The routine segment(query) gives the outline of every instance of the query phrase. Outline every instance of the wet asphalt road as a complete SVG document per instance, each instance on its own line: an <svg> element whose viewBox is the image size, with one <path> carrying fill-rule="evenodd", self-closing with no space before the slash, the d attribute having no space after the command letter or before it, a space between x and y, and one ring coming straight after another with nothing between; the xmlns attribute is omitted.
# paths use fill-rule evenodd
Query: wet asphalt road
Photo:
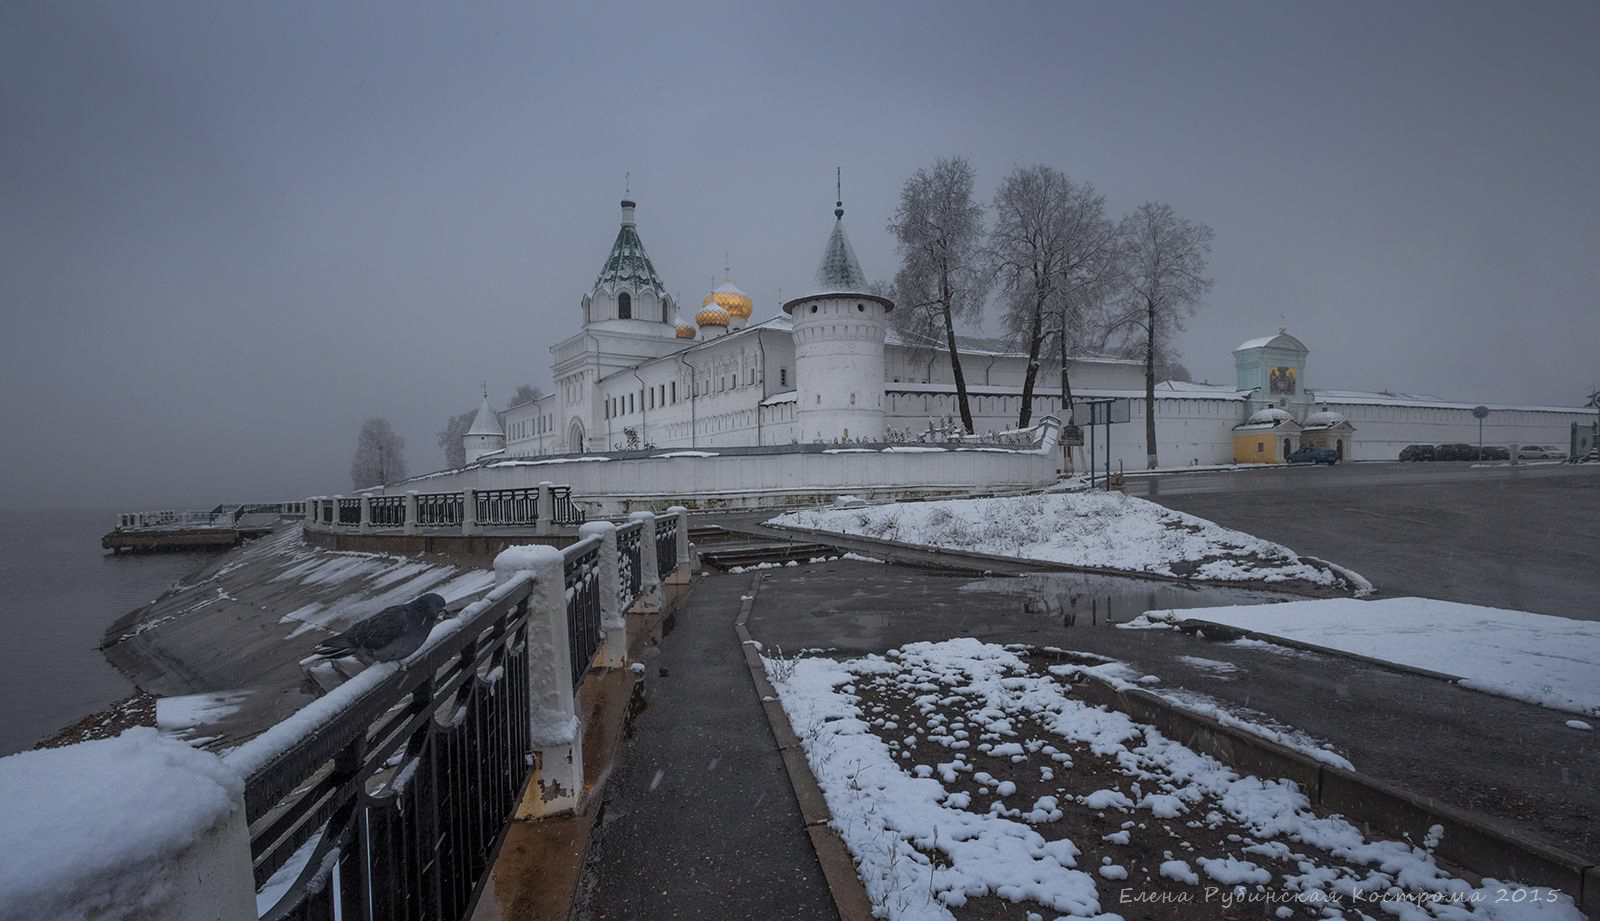
<svg viewBox="0 0 1600 921"><path fill-rule="evenodd" d="M1381 595L1412 595L1588 619L1600 617L1600 464L1477 468L1467 463L1386 463L1129 477L1127 492L1349 567L1371 579Z"/></svg>
<svg viewBox="0 0 1600 921"><path fill-rule="evenodd" d="M647 708L636 716L605 793L573 917L582 921L658 919L743 919L779 921L838 918L803 824L790 783L746 666L733 626L750 576L712 576L699 582L670 621L671 630L644 655Z"/></svg>

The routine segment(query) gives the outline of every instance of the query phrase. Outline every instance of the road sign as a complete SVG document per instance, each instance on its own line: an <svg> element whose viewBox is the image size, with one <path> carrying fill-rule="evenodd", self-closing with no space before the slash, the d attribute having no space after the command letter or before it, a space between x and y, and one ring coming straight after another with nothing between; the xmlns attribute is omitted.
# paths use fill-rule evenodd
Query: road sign
<svg viewBox="0 0 1600 921"><path fill-rule="evenodd" d="M1084 437L1082 429L1076 425L1069 425L1064 427L1063 434L1063 443L1070 447L1080 447L1084 445Z"/></svg>
<svg viewBox="0 0 1600 921"><path fill-rule="evenodd" d="M1477 419L1481 420L1487 417L1489 411L1487 407L1482 405L1477 405L1472 411L1473 416Z"/></svg>
<svg viewBox="0 0 1600 921"><path fill-rule="evenodd" d="M1104 425L1129 422L1131 416L1130 401L1126 399L1104 399L1088 401L1084 404L1090 409L1089 425Z"/></svg>

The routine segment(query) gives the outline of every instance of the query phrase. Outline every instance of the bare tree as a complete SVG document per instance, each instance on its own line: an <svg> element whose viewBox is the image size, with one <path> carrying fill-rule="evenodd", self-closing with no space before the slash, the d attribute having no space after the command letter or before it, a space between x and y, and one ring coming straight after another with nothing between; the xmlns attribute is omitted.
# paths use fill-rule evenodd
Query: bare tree
<svg viewBox="0 0 1600 921"><path fill-rule="evenodd" d="M542 391L538 388L528 384L523 384L518 387L507 404L507 409L536 401L542 397Z"/></svg>
<svg viewBox="0 0 1600 921"><path fill-rule="evenodd" d="M1105 213L1103 196L1097 195L1091 184L1074 182L1061 171L1045 165L1017 168L1003 181L993 200L996 216L987 251L992 271L999 282L1006 329L1016 342L1025 346L1028 354L1018 426L1030 424L1034 389L1044 348L1053 338L1059 351L1061 400L1069 423L1073 420L1068 356L1070 348L1101 336L1099 310L1116 277L1118 227Z"/></svg>
<svg viewBox="0 0 1600 921"><path fill-rule="evenodd" d="M465 451L463 438L470 429L475 418L476 410L470 410L451 416L447 421L445 428L437 433L437 442L444 452L446 469L453 469L465 466Z"/></svg>
<svg viewBox="0 0 1600 921"><path fill-rule="evenodd" d="M1157 362L1213 284L1206 272L1214 231L1207 225L1182 218L1165 202L1146 202L1122 220L1122 236L1124 243L1121 274L1125 291L1111 325L1141 350L1145 367L1147 467L1157 467L1157 449L1155 425L1155 389Z"/></svg>
<svg viewBox="0 0 1600 921"><path fill-rule="evenodd" d="M1169 339L1158 343L1155 365L1155 378L1157 382L1166 381L1186 381L1193 380L1191 374L1181 360L1182 354ZM1129 359L1143 360L1145 348L1143 341L1125 341L1120 348L1115 350L1118 356Z"/></svg>
<svg viewBox="0 0 1600 921"><path fill-rule="evenodd" d="M931 169L919 169L902 188L900 205L887 227L897 238L902 261L894 282L898 305L892 316L897 327L910 342L942 341L950 359L964 431L975 431L956 339L956 320L980 315L985 298L988 277L981 264L983 206L973 199L974 169L964 157L940 158Z"/></svg>
<svg viewBox="0 0 1600 921"><path fill-rule="evenodd" d="M404 442L386 418L374 417L366 420L361 427L356 450L350 471L353 487L357 490L393 482L405 477Z"/></svg>

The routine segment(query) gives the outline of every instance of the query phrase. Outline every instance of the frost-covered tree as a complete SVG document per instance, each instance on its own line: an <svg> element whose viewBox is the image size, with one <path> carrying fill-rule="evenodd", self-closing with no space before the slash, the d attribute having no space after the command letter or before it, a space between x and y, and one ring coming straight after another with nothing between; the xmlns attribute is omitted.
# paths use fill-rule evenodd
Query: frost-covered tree
<svg viewBox="0 0 1600 921"><path fill-rule="evenodd" d="M1138 349L1145 366L1147 467L1157 467L1157 448L1155 426L1155 386L1158 360L1213 285L1206 273L1214 231L1207 225L1181 217L1165 202L1146 202L1122 220L1121 295L1109 328L1125 336L1130 345Z"/></svg>
<svg viewBox="0 0 1600 921"><path fill-rule="evenodd" d="M444 452L446 469L453 469L465 466L465 451L463 438L470 429L476 414L476 410L469 410L449 417L445 427L437 433L437 442Z"/></svg>
<svg viewBox="0 0 1600 921"><path fill-rule="evenodd" d="M1060 394L1070 424L1072 400L1068 356L1071 348L1104 339L1102 307L1116 280L1118 226L1105 212L1104 200L1088 182L1075 182L1052 166L1017 167L1003 181L994 198L995 219L986 253L999 288L1005 329L1028 353L1018 426L1030 425L1033 397L1042 356L1053 342L1060 366Z"/></svg>
<svg viewBox="0 0 1600 921"><path fill-rule="evenodd" d="M535 401L541 398L542 394L540 389L528 384L523 384L516 389L507 404L507 409Z"/></svg>
<svg viewBox="0 0 1600 921"><path fill-rule="evenodd" d="M956 338L956 321L980 316L985 299L988 275L982 263L983 206L973 198L975 172L965 157L940 158L931 169L920 169L903 185L899 207L887 227L897 240L902 263L895 277L896 308L891 317L897 329L912 343L941 343L951 362L962 423L968 434L975 430Z"/></svg>
<svg viewBox="0 0 1600 921"><path fill-rule="evenodd" d="M353 487L357 490L388 483L405 478L404 439L395 432L390 422L385 417L374 417L366 420L360 429L357 446L350 471Z"/></svg>

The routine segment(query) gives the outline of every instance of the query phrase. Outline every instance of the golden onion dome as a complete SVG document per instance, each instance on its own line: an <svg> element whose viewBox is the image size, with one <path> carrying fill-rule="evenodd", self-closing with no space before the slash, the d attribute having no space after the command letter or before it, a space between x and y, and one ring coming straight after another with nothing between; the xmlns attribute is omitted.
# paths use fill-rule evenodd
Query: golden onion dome
<svg viewBox="0 0 1600 921"><path fill-rule="evenodd" d="M732 317L747 319L752 315L753 305L752 297L731 282L731 270L725 265L725 279L723 284L718 286L706 296L702 306L716 305L724 310Z"/></svg>
<svg viewBox="0 0 1600 921"><path fill-rule="evenodd" d="M696 335L696 327L679 317L675 318L675 333L677 338L684 339L694 339Z"/></svg>
<svg viewBox="0 0 1600 921"><path fill-rule="evenodd" d="M696 315L695 321L698 326L728 326L730 322L730 315L728 311L715 304L709 304L701 309Z"/></svg>

